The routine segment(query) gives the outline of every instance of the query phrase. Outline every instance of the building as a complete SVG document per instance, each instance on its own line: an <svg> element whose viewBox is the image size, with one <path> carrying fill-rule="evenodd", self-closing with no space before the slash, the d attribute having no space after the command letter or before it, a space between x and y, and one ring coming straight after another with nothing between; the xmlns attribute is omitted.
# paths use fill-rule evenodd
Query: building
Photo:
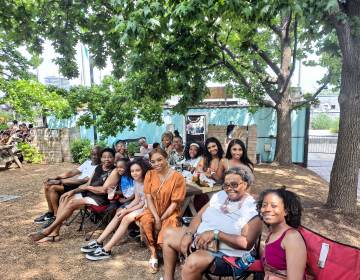
<svg viewBox="0 0 360 280"><path fill-rule="evenodd" d="M326 113L332 117L334 117L339 116L340 112L340 109L338 99L338 95L332 94L334 95L319 95L318 97L319 103L311 107L311 114L314 115L320 113Z"/></svg>
<svg viewBox="0 0 360 280"><path fill-rule="evenodd" d="M47 85L51 85L55 86L59 88L62 88L67 90L70 89L70 81L67 79L62 77L52 76L46 76L44 79L44 84Z"/></svg>

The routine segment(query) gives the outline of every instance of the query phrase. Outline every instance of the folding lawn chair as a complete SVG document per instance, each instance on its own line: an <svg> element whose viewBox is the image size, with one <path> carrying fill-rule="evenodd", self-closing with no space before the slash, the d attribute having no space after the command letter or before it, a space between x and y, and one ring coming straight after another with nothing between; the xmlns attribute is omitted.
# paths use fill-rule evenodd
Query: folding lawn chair
<svg viewBox="0 0 360 280"><path fill-rule="evenodd" d="M307 256L306 279L327 280L360 280L360 248L340 243L325 237L303 226L298 229L304 239L307 250ZM255 275L254 279L262 279L260 273L263 269L260 260L256 260L248 269L249 273ZM245 279L249 276L241 276L239 277L235 277L236 280ZM211 279L207 273L207 279Z"/></svg>
<svg viewBox="0 0 360 280"><path fill-rule="evenodd" d="M82 229L84 224L86 220L92 220L95 224L95 228L92 230L90 235L88 237L85 229L84 233L85 239L86 241L90 240L93 235L97 229L98 230L102 225L104 225L108 224L111 219L117 208L117 207L116 203L111 203L108 205L99 206L91 205L85 207L85 208L80 227ZM86 213L87 211L89 214L88 216Z"/></svg>
<svg viewBox="0 0 360 280"><path fill-rule="evenodd" d="M95 224L95 228L88 237L85 229L84 234L86 242L93 236L94 232L100 228L103 225L107 224L113 216L113 215L117 208L117 203L113 200L107 205L98 206L92 205L87 205L76 214L70 221L65 223L68 227L80 214L81 220L80 225L78 231L82 231L84 229L84 225L86 221L90 220Z"/></svg>
<svg viewBox="0 0 360 280"><path fill-rule="evenodd" d="M360 279L360 248L343 244L332 240L321 235L305 227L301 227L299 230L305 241L307 249L307 274L314 277L314 279L321 280L356 280Z"/></svg>

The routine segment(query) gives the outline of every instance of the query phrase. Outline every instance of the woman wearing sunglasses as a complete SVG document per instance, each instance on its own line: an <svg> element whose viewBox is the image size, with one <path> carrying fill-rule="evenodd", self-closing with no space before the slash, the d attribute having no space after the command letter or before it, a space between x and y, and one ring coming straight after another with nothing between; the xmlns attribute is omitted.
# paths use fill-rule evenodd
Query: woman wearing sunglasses
<svg viewBox="0 0 360 280"><path fill-rule="evenodd" d="M253 249L255 243L261 232L262 227L262 223L257 213L255 200L248 192L251 180L251 176L248 171L236 167L228 169L225 173L223 190L213 195L209 203L205 205L193 219L188 227L172 229L166 229L165 234L163 247L164 261L164 280L169 280L174 279L174 274L177 257L178 252L187 258L182 269L182 279L202 279L202 274L209 268L210 272L217 275L233 275L233 269L230 264L224 261L223 256L241 257Z"/></svg>

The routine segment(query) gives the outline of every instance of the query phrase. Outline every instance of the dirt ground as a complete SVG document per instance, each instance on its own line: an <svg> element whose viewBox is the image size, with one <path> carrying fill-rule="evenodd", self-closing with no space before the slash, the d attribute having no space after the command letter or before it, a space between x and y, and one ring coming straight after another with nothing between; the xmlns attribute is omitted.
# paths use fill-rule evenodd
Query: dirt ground
<svg viewBox="0 0 360 280"><path fill-rule="evenodd" d="M0 255L0 279L40 279L44 280L57 279L87 279L91 280L100 279L160 279L161 273L152 275L147 272L148 251L140 246L138 242L129 239L113 251L114 257L110 260L98 262L88 262L78 248L85 243L83 233L77 231L79 220L68 227L64 226L61 233L62 240L57 243L42 245L35 245L29 242L27 235L37 229L32 219L47 210L41 183L45 177L57 174L75 165L69 164L59 165L25 165L24 170L14 170L0 171L0 195L17 195L21 197L7 202L0 202L0 210L2 214L0 218L0 234L1 238ZM266 187L286 185L290 189L295 191L301 196L305 211L303 222L304 225L324 235L339 241L360 247L360 215L346 216L322 207L326 199L328 184L311 171L297 166L286 168L282 168L265 165L256 167L256 184L251 191L255 196ZM87 226L91 226L90 222Z"/></svg>

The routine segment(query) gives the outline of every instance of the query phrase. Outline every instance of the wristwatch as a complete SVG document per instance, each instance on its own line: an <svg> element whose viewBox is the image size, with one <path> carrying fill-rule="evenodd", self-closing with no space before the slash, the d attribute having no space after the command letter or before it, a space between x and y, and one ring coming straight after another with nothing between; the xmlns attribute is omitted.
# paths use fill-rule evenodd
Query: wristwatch
<svg viewBox="0 0 360 280"><path fill-rule="evenodd" d="M214 240L219 240L219 230L213 230L214 238Z"/></svg>

